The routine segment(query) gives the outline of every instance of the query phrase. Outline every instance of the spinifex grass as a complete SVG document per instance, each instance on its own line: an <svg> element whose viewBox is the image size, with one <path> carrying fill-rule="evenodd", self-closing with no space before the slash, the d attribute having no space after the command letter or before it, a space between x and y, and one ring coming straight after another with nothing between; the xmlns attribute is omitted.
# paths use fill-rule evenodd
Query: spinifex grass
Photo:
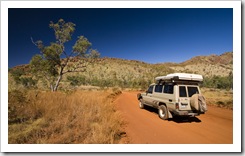
<svg viewBox="0 0 245 156"><path fill-rule="evenodd" d="M46 144L75 143L118 143L120 139L122 121L119 113L114 108L114 104L111 102L113 95L117 95L111 91L76 91L68 94L61 92L46 92L26 91L23 95L20 91L13 93L13 90L9 95L9 108L12 108L12 111L9 111L9 128L8 132L9 143L48 143ZM21 94L17 96L14 94ZM21 107L15 107L19 105Z"/></svg>

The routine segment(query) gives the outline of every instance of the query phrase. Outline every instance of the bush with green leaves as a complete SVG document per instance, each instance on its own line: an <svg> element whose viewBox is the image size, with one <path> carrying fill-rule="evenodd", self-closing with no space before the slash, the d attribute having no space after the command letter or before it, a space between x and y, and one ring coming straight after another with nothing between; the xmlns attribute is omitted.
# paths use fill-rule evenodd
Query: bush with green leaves
<svg viewBox="0 0 245 156"><path fill-rule="evenodd" d="M70 83L70 85L75 86L85 85L86 84L85 77L83 76L68 76L67 79Z"/></svg>
<svg viewBox="0 0 245 156"><path fill-rule="evenodd" d="M233 74L231 73L230 72L229 76L224 77L220 76L206 77L204 77L204 80L201 86L203 87L212 88L222 89L226 89L228 90L233 88Z"/></svg>
<svg viewBox="0 0 245 156"><path fill-rule="evenodd" d="M10 72L12 77L16 84L21 85L22 85L27 88L31 88L36 87L37 81L38 80L35 80L31 77L30 76L26 76L27 74L24 69L20 68L16 68L14 69L10 69L9 72Z"/></svg>

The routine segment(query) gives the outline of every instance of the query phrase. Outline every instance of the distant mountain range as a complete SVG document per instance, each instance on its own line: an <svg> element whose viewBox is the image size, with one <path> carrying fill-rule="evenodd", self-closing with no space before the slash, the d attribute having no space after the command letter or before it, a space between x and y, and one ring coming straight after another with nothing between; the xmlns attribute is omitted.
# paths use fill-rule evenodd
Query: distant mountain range
<svg viewBox="0 0 245 156"><path fill-rule="evenodd" d="M148 77L148 75L154 76L163 75L173 72L178 72L193 73L200 74L206 77L217 76L228 76L233 70L233 52L226 52L220 55L198 56L192 58L184 62L180 63L166 63L150 64L139 61L133 60L126 60L114 58L102 58L102 61L97 65L100 69L100 75L106 75L112 73L116 73L120 77L126 76L131 77L129 76L135 75L132 77Z"/></svg>

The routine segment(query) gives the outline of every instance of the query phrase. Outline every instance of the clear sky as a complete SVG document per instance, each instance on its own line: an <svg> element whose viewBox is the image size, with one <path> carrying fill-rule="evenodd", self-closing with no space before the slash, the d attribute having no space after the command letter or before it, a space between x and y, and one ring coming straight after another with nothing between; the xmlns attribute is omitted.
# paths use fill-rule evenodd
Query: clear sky
<svg viewBox="0 0 245 156"><path fill-rule="evenodd" d="M181 62L185 61L195 56L215 54L219 55L225 52L233 51L233 9L213 8L187 9L163 9L144 8L132 9L100 8L96 9L92 8L82 9L60 9L56 8L52 9L37 9L13 8L8 10L8 63L10 68L17 65L24 64L28 64L33 55L38 54L39 50L31 41L31 36L35 41L42 40L46 46L55 41L54 32L49 26L50 21L56 22L61 18L68 22L72 22L77 25L71 41L66 44L66 51L70 51L78 36L83 35L92 43L92 48L97 50L101 53L101 57L112 57L126 59L143 61L148 63Z"/></svg>

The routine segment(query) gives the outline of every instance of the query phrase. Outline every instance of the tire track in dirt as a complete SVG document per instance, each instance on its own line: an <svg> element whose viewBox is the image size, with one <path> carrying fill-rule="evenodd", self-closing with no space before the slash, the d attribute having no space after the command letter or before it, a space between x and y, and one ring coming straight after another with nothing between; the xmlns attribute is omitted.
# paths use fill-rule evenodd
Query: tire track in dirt
<svg viewBox="0 0 245 156"><path fill-rule="evenodd" d="M193 118L187 119L181 118L177 118L166 120L162 120L158 117L157 110L147 107L144 109L140 109L138 105L138 101L136 97L137 93L135 92L123 92L115 101L117 108L122 114L122 116L126 123L125 128L126 133L127 137L122 140L122 143L139 144L233 144L233 112L234 111L210 106L207 113Z"/></svg>

